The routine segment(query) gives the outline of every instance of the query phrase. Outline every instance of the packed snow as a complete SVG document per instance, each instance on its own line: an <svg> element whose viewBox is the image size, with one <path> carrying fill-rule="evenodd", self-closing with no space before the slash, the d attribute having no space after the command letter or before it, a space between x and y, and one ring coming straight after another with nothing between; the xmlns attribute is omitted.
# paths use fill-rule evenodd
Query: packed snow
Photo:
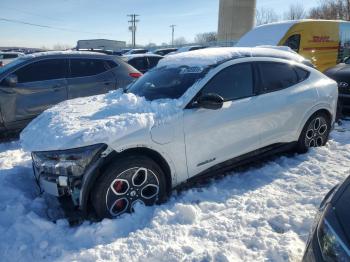
<svg viewBox="0 0 350 262"><path fill-rule="evenodd" d="M23 148L29 151L39 151L65 149L100 143L104 143L109 144L114 141L129 134L145 129L149 130L158 121L164 121L177 113L180 109L177 105L178 100L168 100L148 101L131 93L124 93L121 89L107 94L65 101L47 110L31 122L21 134L21 139Z"/></svg>
<svg viewBox="0 0 350 262"><path fill-rule="evenodd" d="M30 153L22 149L18 141L0 144L0 252L2 261L199 261L300 261L317 207L326 193L349 175L350 165L350 122L344 122L343 126L333 131L329 142L325 147L313 149L305 155L281 155L233 172L226 176L222 176L205 184L196 186L178 193L174 192L168 202L160 206L148 207L140 207L135 214L127 214L115 220L106 219L98 223L85 223L76 227L70 227L65 219L56 199L45 194L39 196L31 168Z"/></svg>

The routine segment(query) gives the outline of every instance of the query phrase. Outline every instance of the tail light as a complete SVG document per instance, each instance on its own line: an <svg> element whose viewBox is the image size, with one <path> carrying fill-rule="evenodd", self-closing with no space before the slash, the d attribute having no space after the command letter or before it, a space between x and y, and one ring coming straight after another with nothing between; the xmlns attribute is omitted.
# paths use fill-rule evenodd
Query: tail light
<svg viewBox="0 0 350 262"><path fill-rule="evenodd" d="M143 74L138 72L130 72L129 75L130 77L137 78L141 77Z"/></svg>
<svg viewBox="0 0 350 262"><path fill-rule="evenodd" d="M3 62L1 60L0 62L0 67L4 66L3 65Z"/></svg>

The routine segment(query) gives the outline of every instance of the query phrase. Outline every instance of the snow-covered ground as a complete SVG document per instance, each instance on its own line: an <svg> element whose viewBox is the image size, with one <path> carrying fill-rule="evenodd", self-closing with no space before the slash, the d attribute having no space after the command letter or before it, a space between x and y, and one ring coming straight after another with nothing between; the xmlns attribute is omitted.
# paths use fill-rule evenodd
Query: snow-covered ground
<svg viewBox="0 0 350 262"><path fill-rule="evenodd" d="M332 133L330 142L324 147L311 150L308 154L281 156L221 178L214 180L207 184L174 194L168 202L160 206L152 207L141 207L136 213L113 220L107 220L92 224L87 222L71 229L65 219L59 219L56 223L50 222L63 216L56 199L45 195L39 196L33 179L29 154L21 149L18 142L0 144L0 247L1 261L147 261L300 261L309 230L318 205L326 192L349 175L350 165L350 122L344 122L343 126Z"/></svg>

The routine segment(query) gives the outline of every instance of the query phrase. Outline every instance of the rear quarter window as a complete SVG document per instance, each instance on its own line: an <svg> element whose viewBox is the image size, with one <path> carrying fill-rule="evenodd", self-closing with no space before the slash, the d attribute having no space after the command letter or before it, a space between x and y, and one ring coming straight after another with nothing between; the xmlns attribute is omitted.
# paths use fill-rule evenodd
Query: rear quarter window
<svg viewBox="0 0 350 262"><path fill-rule="evenodd" d="M82 59L78 58L80 59L71 59L70 61L70 65L71 73L70 77L83 77L97 75L109 70L108 65L106 65L105 60L99 59Z"/></svg>
<svg viewBox="0 0 350 262"><path fill-rule="evenodd" d="M117 63L111 60L106 60L106 62L109 68L111 69L116 67L119 65Z"/></svg>
<svg viewBox="0 0 350 262"><path fill-rule="evenodd" d="M290 87L299 83L303 81L308 77L309 73L305 70L294 66L289 64L273 62L258 62L258 67L259 73L261 80L260 88L262 93L266 93L281 90Z"/></svg>

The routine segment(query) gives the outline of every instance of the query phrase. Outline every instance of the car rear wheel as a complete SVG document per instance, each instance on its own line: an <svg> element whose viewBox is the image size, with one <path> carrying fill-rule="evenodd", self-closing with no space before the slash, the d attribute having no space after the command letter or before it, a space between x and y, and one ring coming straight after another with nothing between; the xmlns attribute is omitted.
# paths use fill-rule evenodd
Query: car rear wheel
<svg viewBox="0 0 350 262"><path fill-rule="evenodd" d="M315 113L307 122L304 127L299 139L297 146L297 153L306 153L310 147L318 147L323 146L327 143L331 127L330 121L329 117L325 114L320 112L321 113Z"/></svg>
<svg viewBox="0 0 350 262"><path fill-rule="evenodd" d="M141 156L118 159L117 163L111 165L102 175L98 181L92 193L92 203L97 215L99 219L106 218L113 218L121 215L125 213L129 213L133 212L138 204L149 206L165 201L166 193L164 174L161 168L150 158Z"/></svg>

